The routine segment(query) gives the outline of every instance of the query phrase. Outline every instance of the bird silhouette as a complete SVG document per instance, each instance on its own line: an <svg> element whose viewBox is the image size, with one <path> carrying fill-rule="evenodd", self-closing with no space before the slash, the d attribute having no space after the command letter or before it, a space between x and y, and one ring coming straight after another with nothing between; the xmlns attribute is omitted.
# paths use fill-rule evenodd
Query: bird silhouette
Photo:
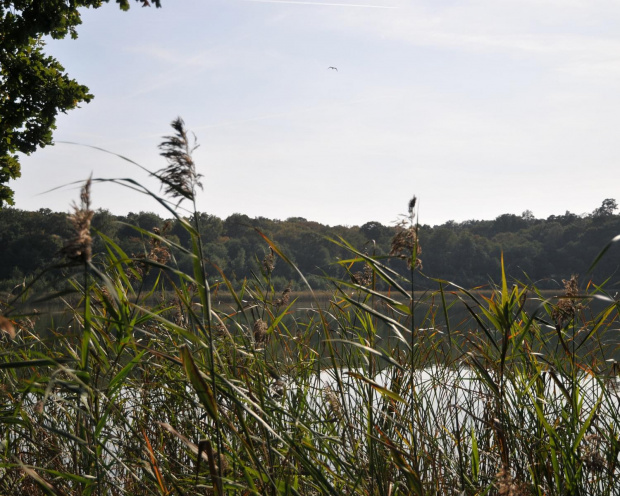
<svg viewBox="0 0 620 496"><path fill-rule="evenodd" d="M333 66L330 66L327 68L333 70L338 71L338 70L337 68Z"/></svg>

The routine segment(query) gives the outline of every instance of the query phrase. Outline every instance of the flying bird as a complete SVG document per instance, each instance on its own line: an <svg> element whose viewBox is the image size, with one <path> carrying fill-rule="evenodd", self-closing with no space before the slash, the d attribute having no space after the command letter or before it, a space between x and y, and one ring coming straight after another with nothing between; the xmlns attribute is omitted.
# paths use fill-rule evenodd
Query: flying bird
<svg viewBox="0 0 620 496"><path fill-rule="evenodd" d="M333 70L338 71L337 67L331 66L327 68Z"/></svg>

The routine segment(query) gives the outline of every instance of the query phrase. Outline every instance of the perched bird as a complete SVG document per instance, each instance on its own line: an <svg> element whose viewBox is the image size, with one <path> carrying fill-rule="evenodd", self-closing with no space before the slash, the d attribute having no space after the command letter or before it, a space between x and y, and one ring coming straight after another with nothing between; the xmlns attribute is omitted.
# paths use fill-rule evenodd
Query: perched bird
<svg viewBox="0 0 620 496"><path fill-rule="evenodd" d="M333 70L338 71L337 67L331 66L330 66L327 68Z"/></svg>

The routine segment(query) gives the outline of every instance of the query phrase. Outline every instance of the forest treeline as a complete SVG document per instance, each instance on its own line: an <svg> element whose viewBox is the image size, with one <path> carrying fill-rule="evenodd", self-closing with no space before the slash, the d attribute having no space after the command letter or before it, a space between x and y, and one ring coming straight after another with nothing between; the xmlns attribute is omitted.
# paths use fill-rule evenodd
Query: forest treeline
<svg viewBox="0 0 620 496"><path fill-rule="evenodd" d="M593 275L587 272L591 263L610 240L620 233L620 215L616 215L617 205L614 199L608 199L590 214L580 215L569 212L539 220L528 210L521 215L505 214L491 220L450 221L436 226L420 225L418 235L423 274L432 278L448 280L466 288L485 286L500 279L502 253L507 274L514 279L535 281L539 288L559 288L573 274L579 275L582 282L591 278L598 283L608 280L607 286L619 287L620 250L615 244L597 266ZM327 226L301 218L278 220L234 214L225 219L201 212L198 219L206 258L212 268L209 275L214 282L221 280L220 269L233 284L260 273L269 248L259 231L272 240L301 271L314 289L329 288L330 282L323 275L341 277L343 270L349 270L353 279L361 276L356 266L344 268L335 261L351 255L329 239L343 239L362 252L385 258L384 262L397 271L404 273L409 271L404 261L388 256L397 227L372 221L359 226ZM65 240L72 236L67 214L44 209L35 212L6 207L0 211L0 291L10 291L37 276L41 284L57 290L59 270L43 270L58 264ZM177 220L164 219L151 212L130 213L125 216L116 216L105 210L98 210L91 224L101 236L93 235L95 260L105 252L104 238L111 240L129 257L136 259L136 267L147 267L139 261L156 256L158 248L144 231L159 232L161 236L185 248L189 248L189 234ZM298 272L277 257L272 279L275 288L284 288L290 283L295 290L303 288ZM173 249L165 256L167 264L175 264L184 272L191 273L191 259L180 250ZM145 278L157 278L157 271L143 270ZM418 275L420 285L428 287L429 281Z"/></svg>

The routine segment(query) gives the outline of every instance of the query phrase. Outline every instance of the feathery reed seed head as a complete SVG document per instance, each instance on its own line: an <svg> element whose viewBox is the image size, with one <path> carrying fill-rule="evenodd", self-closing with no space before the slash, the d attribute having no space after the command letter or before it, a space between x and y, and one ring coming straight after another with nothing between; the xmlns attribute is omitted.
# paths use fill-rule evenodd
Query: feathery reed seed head
<svg viewBox="0 0 620 496"><path fill-rule="evenodd" d="M202 188L202 184L198 180L203 176L196 172L196 168L192 156L193 151L198 147L195 136L192 144L190 144L184 121L179 117L170 124L176 132L176 135L163 137L164 141L158 147L163 151L159 154L167 159L169 165L165 168L160 170L155 174L160 180L166 194L170 194L174 198L194 200L196 187Z"/></svg>
<svg viewBox="0 0 620 496"><path fill-rule="evenodd" d="M132 265L132 269L136 272L140 278L148 273L153 263L161 265L166 265L172 256L168 246L162 242L162 240L152 236L149 240L149 244L150 248L148 253L143 253L137 255L132 253L132 258L135 259ZM164 237L169 227L167 222L162 229L155 227L151 230L158 236ZM128 277L133 280L135 278L132 271L128 271Z"/></svg>
<svg viewBox="0 0 620 496"><path fill-rule="evenodd" d="M591 434L583 438L584 444L585 445L582 451L581 459L584 464L590 471L599 472L604 471L607 467L606 461L600 453L601 437L595 434Z"/></svg>
<svg viewBox="0 0 620 496"><path fill-rule="evenodd" d="M338 397L332 388L328 384L323 390L323 396L329 406L331 413L335 415L337 419L342 417L342 408Z"/></svg>
<svg viewBox="0 0 620 496"><path fill-rule="evenodd" d="M573 320L578 311L582 309L582 305L576 302L575 298L579 296L578 281L578 277L573 274L569 280L563 280L565 294L565 298L560 298L556 306L552 311L551 315L556 324L556 328L560 329L566 324Z"/></svg>
<svg viewBox="0 0 620 496"><path fill-rule="evenodd" d="M221 322L217 322L214 326L213 331L214 329L214 334L217 336L222 336L228 333L228 331L225 325Z"/></svg>
<svg viewBox="0 0 620 496"><path fill-rule="evenodd" d="M407 261L408 268L412 268L415 260L415 268L422 268L421 258L418 257L421 252L418 237L418 226L414 224L415 213L414 209L417 201L417 199L414 195L408 204L408 217L401 220L396 226L396 233L393 237L391 243L391 249L389 253L390 256L396 256Z"/></svg>
<svg viewBox="0 0 620 496"><path fill-rule="evenodd" d="M526 485L522 482L518 481L514 478L512 476L508 468L504 466L496 476L498 488L498 494L501 496L526 496L528 493Z"/></svg>
<svg viewBox="0 0 620 496"><path fill-rule="evenodd" d="M395 256L407 260L408 267L411 268L413 259L415 258L415 268L422 268L422 260L418 257L421 252L421 248L418 239L418 231L417 226L409 225L403 221L400 224L396 226L396 233L392 239L391 244L390 256Z"/></svg>
<svg viewBox="0 0 620 496"><path fill-rule="evenodd" d="M67 241L61 251L70 261L78 263L87 263L91 261L92 255L92 239L90 233L91 223L94 213L90 208L90 193L91 179L89 178L83 187L80 194L80 206L73 204L73 213L68 216L75 233L74 237Z"/></svg>
<svg viewBox="0 0 620 496"><path fill-rule="evenodd" d="M289 283L290 284L286 287L282 293L280 298L278 298L274 301L274 305L278 307L288 305L290 298L291 292L292 294L291 284Z"/></svg>
<svg viewBox="0 0 620 496"><path fill-rule="evenodd" d="M267 336L267 331L268 327L266 323L263 319L259 319L254 322L253 331L255 342L259 343L265 341Z"/></svg>
<svg viewBox="0 0 620 496"><path fill-rule="evenodd" d="M270 246L269 251L269 253L265 256L262 262L262 264L264 271L267 275L271 275L275 267L275 254L272 248Z"/></svg>
<svg viewBox="0 0 620 496"><path fill-rule="evenodd" d="M408 212L411 220L412 218L413 220L415 213L414 215L414 210L417 200L416 196L413 196L408 205Z"/></svg>
<svg viewBox="0 0 620 496"><path fill-rule="evenodd" d="M358 285L367 287L371 285L372 281L373 271L370 265L366 264L362 271L358 271L354 273L351 277L353 282Z"/></svg>

